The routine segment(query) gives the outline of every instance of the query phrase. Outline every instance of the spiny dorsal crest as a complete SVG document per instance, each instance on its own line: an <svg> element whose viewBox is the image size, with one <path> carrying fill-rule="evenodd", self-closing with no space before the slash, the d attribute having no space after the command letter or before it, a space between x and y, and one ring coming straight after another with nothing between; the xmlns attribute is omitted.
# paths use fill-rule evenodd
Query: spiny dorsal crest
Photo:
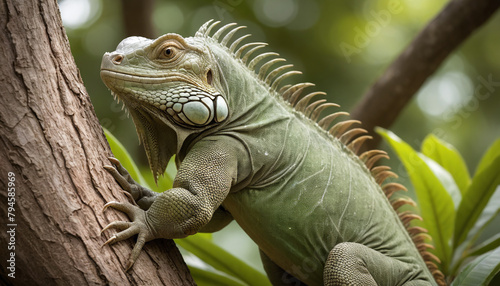
<svg viewBox="0 0 500 286"><path fill-rule="evenodd" d="M284 63L285 59L279 57L279 53L271 52L266 52L255 55L255 52L265 47L268 43L252 42L240 45L250 34L244 35L229 43L236 32L247 27L232 23L224 25L211 35L212 30L221 22L210 20L201 26L195 34L195 37L211 39L224 47L245 66L255 73L256 77L267 86L270 91L280 96L298 111L317 123L317 125L339 140L358 156L370 171L375 180L382 188L393 207L397 212L403 224L412 238L417 248L439 285L445 285L444 276L439 270L435 263L440 263L439 259L427 250L433 246L426 243L432 238L426 234L427 230L409 223L413 220L422 220L421 217L408 211L400 212L399 208L405 205L416 206L415 202L408 198L391 198L396 191L407 190L402 184L392 182L383 184L387 178L397 178L396 174L392 172L388 166L376 166L376 162L382 158L389 158L385 151L377 150L370 150L359 154L359 150L365 141L371 138L366 130L358 127L353 129L353 125L362 123L360 121L351 119L335 122L338 117L350 115L346 112L340 111L326 116L319 120L321 112L330 107L339 107L339 105L327 102L323 99L319 99L310 103L313 98L319 95L327 95L323 92L312 92L305 95L302 94L305 88L315 86L311 83L288 84L280 87L281 82L293 75L302 74L298 71L289 70L294 65ZM233 28L219 41L220 37L231 27ZM259 69L255 68L266 58L267 62L262 63Z"/></svg>

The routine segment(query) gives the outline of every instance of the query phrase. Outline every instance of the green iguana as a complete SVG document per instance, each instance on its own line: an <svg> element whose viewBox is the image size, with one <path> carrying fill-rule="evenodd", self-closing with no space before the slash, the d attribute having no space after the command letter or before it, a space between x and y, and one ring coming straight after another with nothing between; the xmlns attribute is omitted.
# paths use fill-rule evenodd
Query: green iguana
<svg viewBox="0 0 500 286"><path fill-rule="evenodd" d="M385 166L373 167L374 163L388 154L377 149L357 155L359 147L368 137L364 129L351 127L357 120L345 120L330 126L337 117L348 113L336 112L316 122L324 108L339 106L322 99L310 101L323 92L313 92L301 97L304 89L313 85L309 83L282 86L282 80L301 72L287 71L292 65L280 65L284 60L272 51L251 56L266 43L240 43L250 35L245 35L230 43L232 36L243 27L237 27L225 33L234 23L223 26L212 35L211 31L219 22L208 21L192 37L184 38L177 34L166 34L154 40L138 37L130 37L123 40L115 51L104 55L101 67L101 77L114 96L123 101L134 121L140 140L144 145L152 172L156 177L163 173L170 158L175 154L178 169L173 188L158 194L138 185L116 159L110 158L114 166L105 166L122 187L131 194L137 205L126 202L110 202L105 205L126 213L133 222L115 221L104 227L121 230L108 240L106 244L123 240L139 234L127 267L135 262L145 242L158 238L181 238L200 232L213 232L221 229L234 219L259 247L264 267L272 283L278 285L301 282L310 285L430 285L443 282L443 278L433 261L438 259L427 251L427 236L420 227L410 227L409 221L419 216L406 212L395 212L401 205L413 202L407 199L388 200L394 192L405 187L393 182L380 186L387 177L396 176Z"/></svg>

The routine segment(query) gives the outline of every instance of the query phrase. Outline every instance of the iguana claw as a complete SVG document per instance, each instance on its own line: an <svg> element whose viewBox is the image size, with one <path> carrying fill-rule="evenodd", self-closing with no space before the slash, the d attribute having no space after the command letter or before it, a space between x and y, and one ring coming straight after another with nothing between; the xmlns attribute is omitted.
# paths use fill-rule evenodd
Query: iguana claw
<svg viewBox="0 0 500 286"><path fill-rule="evenodd" d="M116 238L116 236L114 235L104 243L101 247L103 247L109 244L113 244L115 242ZM104 230L104 228L101 232L101 235L102 233Z"/></svg>
<svg viewBox="0 0 500 286"><path fill-rule="evenodd" d="M116 201L111 201L109 202L104 205L102 210L103 212L114 203L119 203Z"/></svg>

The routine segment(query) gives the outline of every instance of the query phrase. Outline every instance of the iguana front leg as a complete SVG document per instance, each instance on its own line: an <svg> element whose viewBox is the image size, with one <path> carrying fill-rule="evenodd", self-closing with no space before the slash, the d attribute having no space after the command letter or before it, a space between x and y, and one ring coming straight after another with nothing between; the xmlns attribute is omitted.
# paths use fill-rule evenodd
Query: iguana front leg
<svg viewBox="0 0 500 286"><path fill-rule="evenodd" d="M237 162L235 154L231 152L231 148L223 147L208 140L198 142L190 151L182 163L177 174L173 188L154 197L154 201L146 211L129 203L109 202L104 208L111 207L126 213L133 222L118 221L110 223L103 231L110 228L122 230L111 237L105 244L109 244L126 239L138 233L138 239L127 265L127 269L131 267L137 258L145 242L158 238L182 238L197 232L210 221L214 212L218 208L229 192L232 184L236 179L237 167ZM120 184L125 183L119 178Z"/></svg>

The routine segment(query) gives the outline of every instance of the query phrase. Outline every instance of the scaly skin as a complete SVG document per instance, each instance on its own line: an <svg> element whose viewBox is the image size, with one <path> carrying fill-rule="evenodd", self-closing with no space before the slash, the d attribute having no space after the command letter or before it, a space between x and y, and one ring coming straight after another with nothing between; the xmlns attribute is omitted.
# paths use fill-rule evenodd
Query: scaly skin
<svg viewBox="0 0 500 286"><path fill-rule="evenodd" d="M151 169L155 175L163 173L169 158L175 153L179 169L172 188L158 195L136 184L116 159L110 159L114 166L105 167L138 204L111 202L106 205L127 213L133 222L114 222L106 227L121 230L106 243L113 243L138 234L138 241L132 252L128 267L133 264L145 242L157 238L181 238L199 232L220 230L234 218L260 248L265 268L274 285L283 285L298 280L310 285L431 285L435 283L413 242L384 193L360 158L342 143L296 109L309 113L315 108L307 109L299 102L294 108L276 92L276 74L262 71L262 78L270 74L267 84L241 61L240 52L226 46L227 38L218 43L219 32L210 38L208 23L193 37L184 38L176 34L167 34L155 40L133 37L123 40L115 52L104 54L100 75L106 85L123 101L132 116L140 138L145 146Z"/></svg>

